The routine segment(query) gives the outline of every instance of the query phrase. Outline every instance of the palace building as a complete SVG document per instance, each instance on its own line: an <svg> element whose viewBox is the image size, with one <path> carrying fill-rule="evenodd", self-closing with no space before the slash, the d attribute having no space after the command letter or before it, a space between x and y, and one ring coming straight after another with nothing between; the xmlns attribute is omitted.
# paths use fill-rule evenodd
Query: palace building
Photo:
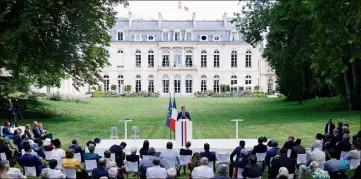
<svg viewBox="0 0 361 179"><path fill-rule="evenodd" d="M158 92L164 95L175 94L179 96L193 95L194 93L209 90L220 92L220 85L229 85L233 91L240 90L259 90L264 92L276 90L276 77L274 72L268 65L267 61L261 55L263 48L263 43L255 48L243 40L242 34L238 32L225 12L221 20L197 20L194 12L191 20L163 20L161 13L158 14L158 20L151 20L133 19L130 12L128 18L118 19L114 27L108 31L112 38L109 49L109 61L110 65L102 70L104 79L98 84L104 92L113 90L121 94L127 86L133 92L145 91ZM93 91L89 85L84 86L78 91L73 88L70 80L64 80L60 88L44 88L41 92L59 92L63 94L82 95Z"/></svg>

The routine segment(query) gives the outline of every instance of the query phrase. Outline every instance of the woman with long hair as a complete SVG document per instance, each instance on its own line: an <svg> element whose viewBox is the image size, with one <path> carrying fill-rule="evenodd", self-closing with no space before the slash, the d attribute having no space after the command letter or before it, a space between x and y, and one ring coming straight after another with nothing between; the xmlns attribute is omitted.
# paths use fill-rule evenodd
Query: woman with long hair
<svg viewBox="0 0 361 179"><path fill-rule="evenodd" d="M149 145L149 141L147 140L146 139L143 143L143 145L141 149L139 151L141 160L142 158L143 160L143 155L148 155Z"/></svg>
<svg viewBox="0 0 361 179"><path fill-rule="evenodd" d="M193 169L196 167L200 166L200 162L201 156L199 152L195 152L192 156L191 160L188 164L188 169L190 170L190 174L191 174ZM190 176L191 178L191 175Z"/></svg>

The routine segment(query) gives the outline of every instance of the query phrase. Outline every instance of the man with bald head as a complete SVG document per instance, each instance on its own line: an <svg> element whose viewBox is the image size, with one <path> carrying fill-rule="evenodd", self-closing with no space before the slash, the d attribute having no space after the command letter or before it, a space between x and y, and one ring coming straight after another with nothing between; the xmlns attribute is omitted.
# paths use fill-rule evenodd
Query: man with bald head
<svg viewBox="0 0 361 179"><path fill-rule="evenodd" d="M99 159L98 167L93 169L92 172L92 178L94 179L98 179L102 177L107 177L109 178L108 174L108 170L106 168L106 160L104 158L100 158L102 159Z"/></svg>
<svg viewBox="0 0 361 179"><path fill-rule="evenodd" d="M208 158L204 157L202 157L200 161L200 166L193 169L192 173L191 174L192 178L213 178L214 176L213 169L209 167L208 166Z"/></svg>

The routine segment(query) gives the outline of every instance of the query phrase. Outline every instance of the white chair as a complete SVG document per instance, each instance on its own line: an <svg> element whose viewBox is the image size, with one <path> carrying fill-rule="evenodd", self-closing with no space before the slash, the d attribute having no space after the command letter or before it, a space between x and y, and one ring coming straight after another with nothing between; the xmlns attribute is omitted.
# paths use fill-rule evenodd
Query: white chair
<svg viewBox="0 0 361 179"><path fill-rule="evenodd" d="M230 154L228 153L219 153L218 156L218 163L229 163L230 161Z"/></svg>
<svg viewBox="0 0 361 179"><path fill-rule="evenodd" d="M256 153L257 161L258 162L263 162L266 156L266 152L264 153Z"/></svg>
<svg viewBox="0 0 361 179"><path fill-rule="evenodd" d="M25 176L37 177L36 176L36 170L35 166L31 167L28 167L24 166L24 170Z"/></svg>
<svg viewBox="0 0 361 179"><path fill-rule="evenodd" d="M70 179L76 179L76 170L74 169L68 169L64 168L63 171L67 178Z"/></svg>
<svg viewBox="0 0 361 179"><path fill-rule="evenodd" d="M143 159L141 160L145 160L151 157L153 157L148 155L143 155Z"/></svg>
<svg viewBox="0 0 361 179"><path fill-rule="evenodd" d="M87 171L91 171L95 168L97 168L97 161L95 160L85 160L85 170Z"/></svg>
<svg viewBox="0 0 361 179"><path fill-rule="evenodd" d="M3 152L4 153L0 153L0 156L1 160L5 161L6 160L7 160L6 154Z"/></svg>
<svg viewBox="0 0 361 179"><path fill-rule="evenodd" d="M323 169L324 169L324 166L325 162L321 162L319 165L320 168Z"/></svg>
<svg viewBox="0 0 361 179"><path fill-rule="evenodd" d="M56 169L62 169L62 159L55 159L57 160L57 164Z"/></svg>
<svg viewBox="0 0 361 179"><path fill-rule="evenodd" d="M111 153L111 157L110 157L113 162L117 161L116 160L116 156L115 153Z"/></svg>
<svg viewBox="0 0 361 179"><path fill-rule="evenodd" d="M52 158L52 151L44 151L45 156L46 160L51 160Z"/></svg>
<svg viewBox="0 0 361 179"><path fill-rule="evenodd" d="M350 152L348 151L342 151L340 157L341 160L345 158L345 156Z"/></svg>
<svg viewBox="0 0 361 179"><path fill-rule="evenodd" d="M297 157L297 162L298 166L300 164L306 164L307 162L307 154L298 154Z"/></svg>
<svg viewBox="0 0 361 179"><path fill-rule="evenodd" d="M74 153L74 158L80 161L81 163L81 153Z"/></svg>
<svg viewBox="0 0 361 179"><path fill-rule="evenodd" d="M162 167L163 165L165 169L168 170L170 168L176 168L177 166L178 161L177 161L175 157L161 157L160 160Z"/></svg>
<svg viewBox="0 0 361 179"><path fill-rule="evenodd" d="M352 169L356 169L360 164L360 159L357 160L351 159L350 166L351 171Z"/></svg>
<svg viewBox="0 0 361 179"><path fill-rule="evenodd" d="M127 173L137 173L138 171L138 162L134 162L124 161L125 167Z"/></svg>
<svg viewBox="0 0 361 179"><path fill-rule="evenodd" d="M289 174L288 179L294 179L294 172L293 174Z"/></svg>
<svg viewBox="0 0 361 179"><path fill-rule="evenodd" d="M187 165L188 165L189 161L190 163L191 155L180 155L180 165L184 166Z"/></svg>
<svg viewBox="0 0 361 179"><path fill-rule="evenodd" d="M214 161L209 161L208 166L209 167L213 170L214 170Z"/></svg>
<svg viewBox="0 0 361 179"><path fill-rule="evenodd" d="M290 157L291 155L292 150L290 149L288 149L287 152L287 157Z"/></svg>
<svg viewBox="0 0 361 179"><path fill-rule="evenodd" d="M243 175L242 174L244 169L242 168L238 168L237 171L237 178L243 178Z"/></svg>

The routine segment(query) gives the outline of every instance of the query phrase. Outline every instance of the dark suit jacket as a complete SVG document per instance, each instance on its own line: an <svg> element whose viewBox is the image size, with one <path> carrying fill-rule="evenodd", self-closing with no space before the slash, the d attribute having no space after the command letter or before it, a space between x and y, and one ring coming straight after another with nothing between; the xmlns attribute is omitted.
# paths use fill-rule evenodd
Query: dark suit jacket
<svg viewBox="0 0 361 179"><path fill-rule="evenodd" d="M271 166L271 171L269 173L270 178L276 178L279 172L279 169L282 167L286 167L288 170L290 175L291 174L295 173L296 165L296 161L292 159L287 157L288 156L281 156L281 157L273 159L271 163L272 167Z"/></svg>
<svg viewBox="0 0 361 179"><path fill-rule="evenodd" d="M292 148L290 158L293 159L297 159L297 155L300 154L304 154L306 153L305 148L299 145L296 145Z"/></svg>
<svg viewBox="0 0 361 179"><path fill-rule="evenodd" d="M10 127L3 127L2 132L4 137L13 135L15 134L10 131Z"/></svg>
<svg viewBox="0 0 361 179"><path fill-rule="evenodd" d="M180 148L180 155L192 155L192 150L188 149L188 150L182 148L181 150Z"/></svg>
<svg viewBox="0 0 361 179"><path fill-rule="evenodd" d="M112 146L108 149L112 152L110 153L115 153L116 159L116 163L119 165L123 165L123 161L125 158L125 154L123 152L122 147L121 149L120 145L114 145Z"/></svg>
<svg viewBox="0 0 361 179"><path fill-rule="evenodd" d="M95 167L92 171L92 179L98 179L102 177L108 177L108 170L104 168L100 167L96 168Z"/></svg>
<svg viewBox="0 0 361 179"><path fill-rule="evenodd" d="M84 150L78 145L73 145L75 144L71 145L70 144L69 149L73 149L75 154L76 153L84 154Z"/></svg>
<svg viewBox="0 0 361 179"><path fill-rule="evenodd" d="M190 120L191 120L191 118L188 112L184 112L184 117L182 114L183 112L179 112L177 118L177 120L182 119L186 119L186 118Z"/></svg>
<svg viewBox="0 0 361 179"><path fill-rule="evenodd" d="M335 125L333 123L329 124L327 123L325 126L325 131L324 129L325 134L330 133L331 136L333 133L334 128L335 130ZM328 132L328 127L330 124L330 128Z"/></svg>
<svg viewBox="0 0 361 179"><path fill-rule="evenodd" d="M263 144L257 144L259 145L255 145L252 151L252 154L260 153L264 153L267 152L267 146Z"/></svg>
<svg viewBox="0 0 361 179"><path fill-rule="evenodd" d="M254 164L256 165L250 165L250 164L245 166L242 174L244 178L257 178L261 176L262 176L262 167L260 165Z"/></svg>
<svg viewBox="0 0 361 179"><path fill-rule="evenodd" d="M230 157L230 161L233 162L234 160L234 158L233 160L234 156L236 156L236 160L235 161L238 162L241 157L240 153L242 149L245 149L243 147L239 146L238 148L237 146L231 154Z"/></svg>
<svg viewBox="0 0 361 179"><path fill-rule="evenodd" d="M139 155L129 154L131 155L126 155L126 160L130 162L139 162Z"/></svg>
<svg viewBox="0 0 361 179"><path fill-rule="evenodd" d="M34 138L41 138L42 134L41 129L37 128L34 127L33 130Z"/></svg>
<svg viewBox="0 0 361 179"><path fill-rule="evenodd" d="M148 149L144 149L142 148L139 150L140 158L143 159L143 155L148 155Z"/></svg>
<svg viewBox="0 0 361 179"><path fill-rule="evenodd" d="M352 148L351 149L352 145L348 140L341 140L335 147L335 148L340 155L342 151L350 151Z"/></svg>
<svg viewBox="0 0 361 179"><path fill-rule="evenodd" d="M293 148L295 144L294 141L286 141L283 146L282 148L288 149L292 149Z"/></svg>
<svg viewBox="0 0 361 179"><path fill-rule="evenodd" d="M204 152L202 152L200 153L201 157L207 157L209 162L213 161L216 161L216 156L214 152L206 151Z"/></svg>
<svg viewBox="0 0 361 179"><path fill-rule="evenodd" d="M29 130L24 130L24 134L30 139L32 138L31 134Z"/></svg>
<svg viewBox="0 0 361 179"><path fill-rule="evenodd" d="M27 154L22 155L18 160L19 165L24 166L31 167L35 166L37 175L38 177L42 169L43 168L45 167L41 161L37 156L31 154L25 153Z"/></svg>
<svg viewBox="0 0 361 179"><path fill-rule="evenodd" d="M8 160L11 158L12 154L12 152L8 146L8 145L0 143L0 153L5 153Z"/></svg>

